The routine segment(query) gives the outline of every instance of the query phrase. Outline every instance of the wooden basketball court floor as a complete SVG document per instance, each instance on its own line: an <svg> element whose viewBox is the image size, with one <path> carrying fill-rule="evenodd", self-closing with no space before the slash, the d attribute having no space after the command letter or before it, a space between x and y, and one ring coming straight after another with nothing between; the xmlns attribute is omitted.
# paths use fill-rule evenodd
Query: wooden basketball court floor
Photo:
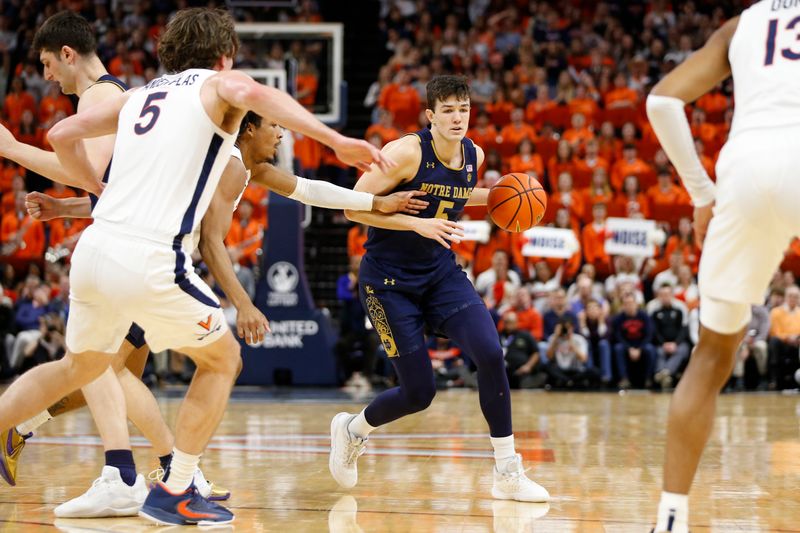
<svg viewBox="0 0 800 533"><path fill-rule="evenodd" d="M374 433L359 463L359 484L351 491L340 490L327 471L330 417L342 410L357 412L365 403L336 391L298 391L287 392L237 392L220 428L202 461L207 477L234 491L229 503L237 517L229 531L324 532L649 532L659 495L668 395L646 393L612 394L576 394L523 391L513 393L514 427L517 445L533 478L550 490L553 500L549 505L496 501L490 497L492 459L487 430L479 410L477 392L462 390L441 391L427 412L408 417ZM759 531L800 532L800 395L738 394L721 397L714 431L691 496L691 531L698 532ZM23 531L114 532L154 532L180 529L156 527L138 518L90 520L54 520L53 507L87 489L102 467L102 449L88 412L80 411L49 422L23 451L17 487L0 486L0 533ZM136 436L133 441L139 470L146 474L157 462L144 440ZM178 408L178 398L160 398L163 411L171 422Z"/></svg>

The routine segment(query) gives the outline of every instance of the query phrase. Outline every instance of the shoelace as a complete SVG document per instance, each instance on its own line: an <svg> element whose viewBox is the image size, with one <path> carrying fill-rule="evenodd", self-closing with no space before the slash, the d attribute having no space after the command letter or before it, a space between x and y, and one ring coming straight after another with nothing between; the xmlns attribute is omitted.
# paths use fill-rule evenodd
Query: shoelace
<svg viewBox="0 0 800 533"><path fill-rule="evenodd" d="M92 494L98 490L100 486L110 484L109 480L101 476L94 480L90 488L86 494Z"/></svg>
<svg viewBox="0 0 800 533"><path fill-rule="evenodd" d="M352 467L359 456L364 453L366 440L362 438L353 436L344 451L345 459L345 463L347 467Z"/></svg>

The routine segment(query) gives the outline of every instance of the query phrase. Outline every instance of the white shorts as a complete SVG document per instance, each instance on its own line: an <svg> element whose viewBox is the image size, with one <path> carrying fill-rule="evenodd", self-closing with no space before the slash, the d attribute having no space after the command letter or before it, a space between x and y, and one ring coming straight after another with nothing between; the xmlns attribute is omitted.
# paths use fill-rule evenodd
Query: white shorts
<svg viewBox="0 0 800 533"><path fill-rule="evenodd" d="M752 304L763 304L769 283L793 237L800 234L800 154L797 144L800 127L750 130L738 134L725 144L716 167L718 188L716 204L703 247L699 271L699 287L701 295L723 301Z"/></svg>
<svg viewBox="0 0 800 533"><path fill-rule="evenodd" d="M85 230L73 254L70 276L70 309L66 332L67 348L74 353L89 351L117 353L133 321L145 331L145 338L153 352L188 347L202 347L215 341L225 334L228 328L217 298L206 284L194 273L190 258L183 251L179 253L167 245L121 234L96 223Z"/></svg>

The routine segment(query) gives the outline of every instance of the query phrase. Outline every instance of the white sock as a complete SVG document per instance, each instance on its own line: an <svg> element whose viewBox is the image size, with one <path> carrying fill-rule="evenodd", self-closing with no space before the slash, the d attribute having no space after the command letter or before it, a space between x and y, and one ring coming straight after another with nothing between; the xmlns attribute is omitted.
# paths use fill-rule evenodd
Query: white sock
<svg viewBox="0 0 800 533"><path fill-rule="evenodd" d="M173 454L169 469L169 475L165 484L169 490L174 493L180 493L185 491L192 483L194 474L199 464L200 455L193 455L185 453L173 447Z"/></svg>
<svg viewBox="0 0 800 533"><path fill-rule="evenodd" d="M666 492L662 492L661 498L658 509L658 517L655 532L688 533L688 495ZM672 524L670 526L670 520L672 520Z"/></svg>
<svg viewBox="0 0 800 533"><path fill-rule="evenodd" d="M513 434L505 437L494 438L496 437L489 437L494 450L494 456L498 470L500 470L508 461L516 456Z"/></svg>
<svg viewBox="0 0 800 533"><path fill-rule="evenodd" d="M353 435L361 438L365 438L373 431L378 428L373 426L372 426L367 422L364 413L363 409L356 417L349 422L348 429Z"/></svg>
<svg viewBox="0 0 800 533"><path fill-rule="evenodd" d="M48 421L53 418L50 414L48 410L44 410L30 419L16 426L17 431L23 436L30 433Z"/></svg>

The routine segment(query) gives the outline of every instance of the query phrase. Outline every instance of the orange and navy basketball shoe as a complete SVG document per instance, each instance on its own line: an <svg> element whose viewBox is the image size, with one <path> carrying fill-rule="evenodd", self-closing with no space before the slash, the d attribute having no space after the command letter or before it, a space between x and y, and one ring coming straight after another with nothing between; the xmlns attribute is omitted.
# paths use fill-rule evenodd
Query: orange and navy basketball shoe
<svg viewBox="0 0 800 533"><path fill-rule="evenodd" d="M14 427L0 434L0 443L2 446L2 453L0 453L0 475L6 482L12 486L16 485L16 475L19 457L25 445L25 441L32 436L32 433L24 436L19 433Z"/></svg>
<svg viewBox="0 0 800 533"><path fill-rule="evenodd" d="M147 499L139 512L140 516L160 525L186 525L213 526L227 524L233 522L234 516L230 510L201 496L194 484L182 492L177 494L170 492L164 484L159 482L153 485Z"/></svg>

